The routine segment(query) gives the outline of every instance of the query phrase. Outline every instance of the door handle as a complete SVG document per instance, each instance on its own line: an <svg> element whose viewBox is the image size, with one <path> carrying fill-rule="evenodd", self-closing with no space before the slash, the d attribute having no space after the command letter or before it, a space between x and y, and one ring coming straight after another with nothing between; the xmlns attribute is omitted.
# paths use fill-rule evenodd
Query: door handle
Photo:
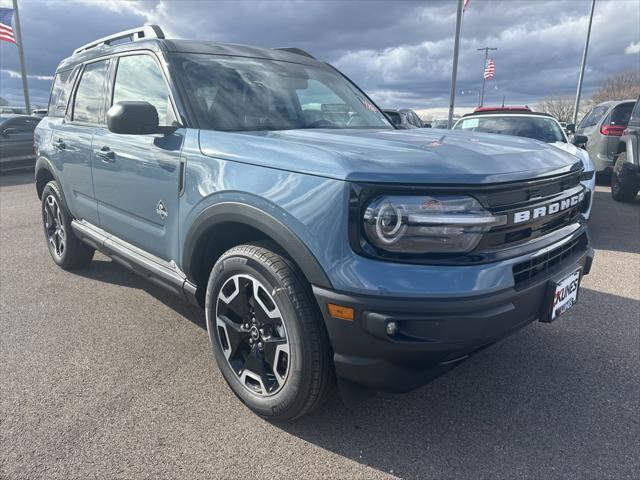
<svg viewBox="0 0 640 480"><path fill-rule="evenodd" d="M115 161L115 152L111 151L109 147L108 146L104 146L99 150L95 151L96 156L100 157L101 160L106 163L114 163Z"/></svg>
<svg viewBox="0 0 640 480"><path fill-rule="evenodd" d="M60 150L64 150L66 147L64 140L62 138L58 138L54 143L54 147Z"/></svg>

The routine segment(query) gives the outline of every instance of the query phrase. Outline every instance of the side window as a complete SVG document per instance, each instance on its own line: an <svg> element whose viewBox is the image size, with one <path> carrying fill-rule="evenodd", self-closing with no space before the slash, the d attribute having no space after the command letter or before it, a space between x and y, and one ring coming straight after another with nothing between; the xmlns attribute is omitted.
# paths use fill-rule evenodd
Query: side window
<svg viewBox="0 0 640 480"><path fill-rule="evenodd" d="M56 74L52 89L47 115L53 117L63 117L66 111L68 99L74 82L77 75L78 70L77 68L73 70L69 70Z"/></svg>
<svg viewBox="0 0 640 480"><path fill-rule="evenodd" d="M413 120L413 124L417 127L421 128L422 126L422 122L418 116L415 112L411 112L411 117Z"/></svg>
<svg viewBox="0 0 640 480"><path fill-rule="evenodd" d="M587 114L583 117L578 126L578 128L584 128L588 126L594 111L592 108Z"/></svg>
<svg viewBox="0 0 640 480"><path fill-rule="evenodd" d="M104 60L87 64L82 74L79 85L76 92L73 113L73 120L78 121L92 123L102 123L104 117L103 112L105 94L106 76L108 60Z"/></svg>
<svg viewBox="0 0 640 480"><path fill-rule="evenodd" d="M605 106L599 106L601 107L596 107L593 111L592 117L591 117L588 125L586 126L591 126L595 125L600 122L600 121L609 108Z"/></svg>
<svg viewBox="0 0 640 480"><path fill-rule="evenodd" d="M158 110L159 122L160 126L167 126L173 123L174 117L167 86L161 71L154 59L148 55L134 55L121 57L118 64L113 95L113 104L123 101L145 101L150 103Z"/></svg>

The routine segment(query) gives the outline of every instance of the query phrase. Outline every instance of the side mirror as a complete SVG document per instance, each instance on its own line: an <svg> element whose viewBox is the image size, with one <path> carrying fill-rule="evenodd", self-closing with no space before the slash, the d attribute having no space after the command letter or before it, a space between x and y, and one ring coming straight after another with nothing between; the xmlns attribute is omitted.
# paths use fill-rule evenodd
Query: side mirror
<svg viewBox="0 0 640 480"><path fill-rule="evenodd" d="M155 107L148 102L142 101L122 101L112 106L107 113L107 124L109 131L118 134L124 134L141 135L159 133L167 134L177 129L173 127L160 127L158 113Z"/></svg>
<svg viewBox="0 0 640 480"><path fill-rule="evenodd" d="M571 143L580 148L586 149L586 146L588 141L588 137L583 135L574 135L571 141Z"/></svg>
<svg viewBox="0 0 640 480"><path fill-rule="evenodd" d="M432 125L429 123L423 123L423 128L432 128Z"/></svg>
<svg viewBox="0 0 640 480"><path fill-rule="evenodd" d="M576 129L576 125L574 124L569 124L567 125L566 125L565 129L567 133L572 134L574 133Z"/></svg>

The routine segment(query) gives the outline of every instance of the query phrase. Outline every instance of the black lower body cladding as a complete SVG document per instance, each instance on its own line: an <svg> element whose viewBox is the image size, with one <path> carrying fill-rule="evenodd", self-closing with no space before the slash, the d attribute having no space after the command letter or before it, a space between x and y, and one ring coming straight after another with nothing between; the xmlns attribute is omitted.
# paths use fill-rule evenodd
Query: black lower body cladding
<svg viewBox="0 0 640 480"><path fill-rule="evenodd" d="M587 243L584 248L538 276L513 288L492 294L459 298L435 299L411 299L348 295L316 287L313 290L323 313L334 352L336 375L352 382L378 390L397 392L406 392L418 387L441 375L472 355L537 319L544 318L549 308L549 284L562 278L581 267L582 275L589 274L594 252ZM352 321L334 318L328 312L327 303L354 308L355 314ZM395 330L391 336L387 327L392 321Z"/></svg>

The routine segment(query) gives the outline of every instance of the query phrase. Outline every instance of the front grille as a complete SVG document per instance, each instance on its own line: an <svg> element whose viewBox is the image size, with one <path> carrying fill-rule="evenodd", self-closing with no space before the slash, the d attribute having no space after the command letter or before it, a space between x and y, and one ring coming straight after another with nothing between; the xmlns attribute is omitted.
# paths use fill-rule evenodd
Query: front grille
<svg viewBox="0 0 640 480"><path fill-rule="evenodd" d="M563 261L577 252L585 250L587 245L587 238L585 233L579 237L558 247L524 262L519 263L513 266L513 274L516 287L523 282L534 279L543 274L552 268L562 263Z"/></svg>
<svg viewBox="0 0 640 480"><path fill-rule="evenodd" d="M485 235L477 247L477 251L493 252L528 242L537 238L545 236L570 224L578 221L580 213L587 210L589 203L589 195L585 188L580 184L578 173L537 185L531 189L517 189L501 193L501 197L510 196L525 195L527 199L508 204L503 203L490 209L496 215L506 215L509 220L506 225L495 227ZM546 213L541 216L519 223L512 221L514 212L531 211L537 207L543 207L578 194L583 196L583 200L568 208L552 213ZM484 198L486 204L491 204L491 200L495 201L495 197Z"/></svg>

